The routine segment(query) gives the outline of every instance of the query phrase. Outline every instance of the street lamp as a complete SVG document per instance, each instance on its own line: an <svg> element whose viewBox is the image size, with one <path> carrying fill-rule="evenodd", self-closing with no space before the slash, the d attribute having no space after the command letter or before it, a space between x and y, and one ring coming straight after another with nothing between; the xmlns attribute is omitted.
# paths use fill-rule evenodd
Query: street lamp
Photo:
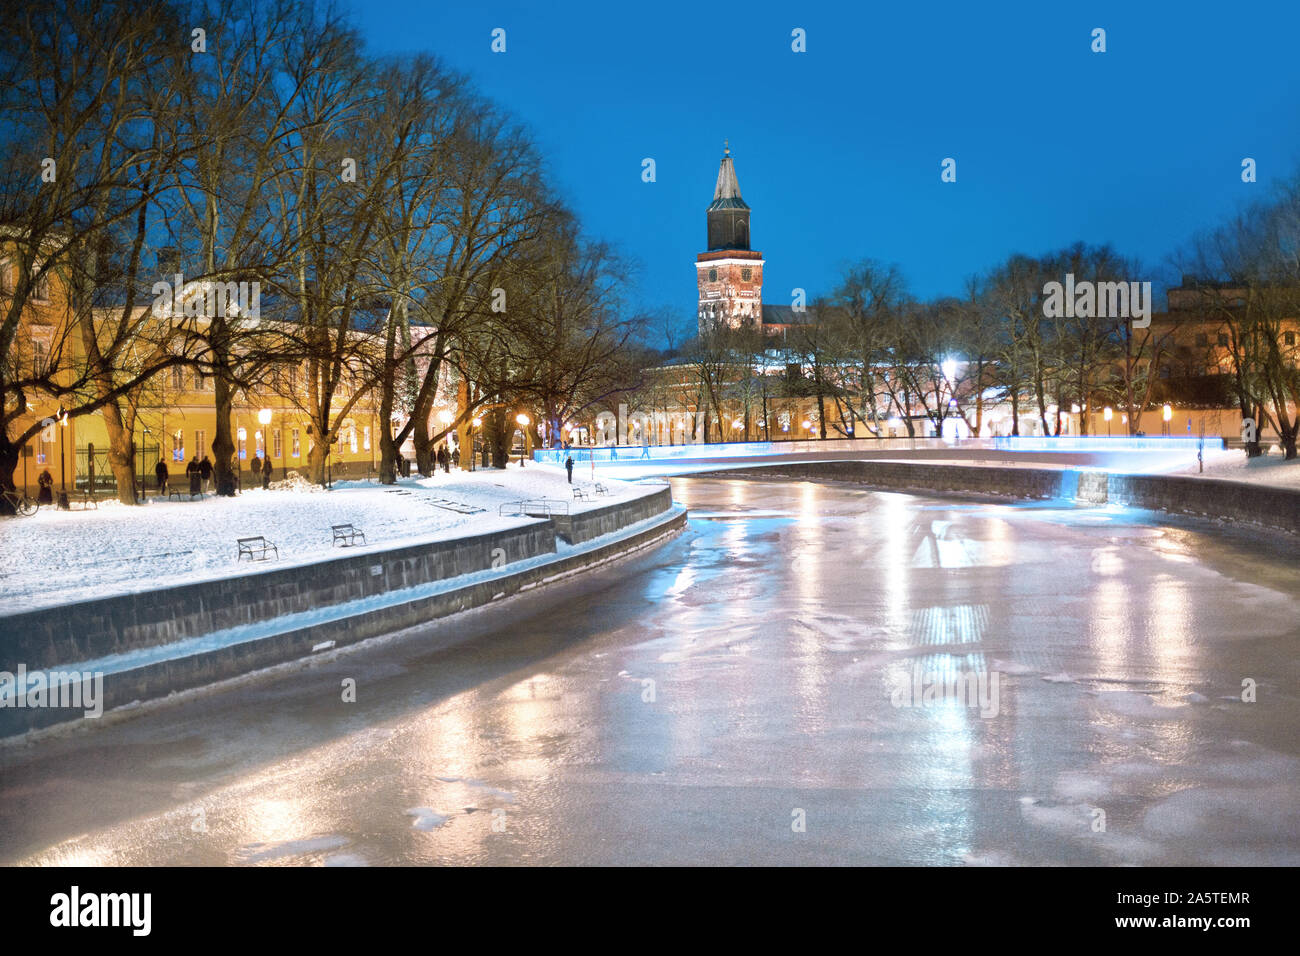
<svg viewBox="0 0 1300 956"><path fill-rule="evenodd" d="M1111 407L1108 406L1103 409L1103 415L1108 427L1108 437L1111 437L1111 423L1113 416L1113 411Z"/></svg>
<svg viewBox="0 0 1300 956"><path fill-rule="evenodd" d="M61 476L62 482L62 491L60 496L59 509L64 510L69 510L69 505L67 497L66 476L66 429L69 416L67 412L61 404L58 410L59 421L63 430L60 437Z"/></svg>
<svg viewBox="0 0 1300 956"><path fill-rule="evenodd" d="M266 452L263 457L263 468L269 482L271 471L269 431L268 427L272 420L272 411L268 408L263 408L258 412L257 419L259 424L263 426L262 432L266 447Z"/></svg>
<svg viewBox="0 0 1300 956"><path fill-rule="evenodd" d="M1170 428L1169 423L1172 418L1172 409L1170 404L1166 403L1163 407L1162 415L1164 424L1163 426L1164 434L1169 435Z"/></svg>

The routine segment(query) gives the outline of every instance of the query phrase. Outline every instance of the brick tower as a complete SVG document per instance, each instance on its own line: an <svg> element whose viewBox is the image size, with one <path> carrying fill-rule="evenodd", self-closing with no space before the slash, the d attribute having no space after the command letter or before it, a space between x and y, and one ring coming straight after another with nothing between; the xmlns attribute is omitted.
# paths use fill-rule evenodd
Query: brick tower
<svg viewBox="0 0 1300 956"><path fill-rule="evenodd" d="M724 146L714 197L707 211L707 229L708 251L697 256L697 279L699 298L699 326L701 333L718 324L736 329L748 323L761 328L762 318L761 290L763 258L761 252L750 250L750 209L742 198L729 148Z"/></svg>

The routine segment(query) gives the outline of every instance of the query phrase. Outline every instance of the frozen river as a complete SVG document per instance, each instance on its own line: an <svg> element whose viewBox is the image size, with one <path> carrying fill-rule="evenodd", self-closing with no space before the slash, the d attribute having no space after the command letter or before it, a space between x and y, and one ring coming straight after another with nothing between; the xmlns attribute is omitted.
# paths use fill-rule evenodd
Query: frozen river
<svg viewBox="0 0 1300 956"><path fill-rule="evenodd" d="M1300 580L1294 543L1163 520L1125 509L959 502L809 483L676 479L674 496L693 511L689 531L663 547L593 574L321 660L25 746L0 746L0 862L119 864L670 864L1300 864ZM356 681L356 703L342 701L345 680Z"/></svg>

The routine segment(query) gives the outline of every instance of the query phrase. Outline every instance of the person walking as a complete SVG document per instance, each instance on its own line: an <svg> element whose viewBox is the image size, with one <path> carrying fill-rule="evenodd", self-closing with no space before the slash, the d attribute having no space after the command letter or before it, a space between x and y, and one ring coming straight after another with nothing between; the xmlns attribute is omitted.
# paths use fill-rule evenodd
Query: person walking
<svg viewBox="0 0 1300 956"><path fill-rule="evenodd" d="M572 484L572 479L574 467L574 460L571 455L566 458L565 465L569 485Z"/></svg>
<svg viewBox="0 0 1300 956"><path fill-rule="evenodd" d="M202 479L200 463L196 454L189 462L186 467L186 474L188 481L190 498L192 499L197 495L202 494Z"/></svg>
<svg viewBox="0 0 1300 956"><path fill-rule="evenodd" d="M262 486L264 490L268 490L272 475L272 464L269 457L262 462Z"/></svg>
<svg viewBox="0 0 1300 956"><path fill-rule="evenodd" d="M155 467L155 473L158 493L160 497L166 495L169 476L168 469L163 459L159 458Z"/></svg>
<svg viewBox="0 0 1300 956"><path fill-rule="evenodd" d="M205 454L198 466L203 492L212 492L211 484L213 473L213 465Z"/></svg>
<svg viewBox="0 0 1300 956"><path fill-rule="evenodd" d="M262 469L262 464L260 458L255 451L254 456L250 463L250 470L252 477L251 484L255 487L260 477Z"/></svg>
<svg viewBox="0 0 1300 956"><path fill-rule="evenodd" d="M54 480L47 467L38 477L38 491L37 504L53 504L52 484Z"/></svg>

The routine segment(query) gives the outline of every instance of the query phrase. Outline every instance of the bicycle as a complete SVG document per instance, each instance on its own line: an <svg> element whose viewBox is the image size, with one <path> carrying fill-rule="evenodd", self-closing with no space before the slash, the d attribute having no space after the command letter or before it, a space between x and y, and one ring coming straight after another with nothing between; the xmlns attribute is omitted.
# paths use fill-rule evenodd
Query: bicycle
<svg viewBox="0 0 1300 956"><path fill-rule="evenodd" d="M3 491L0 496L13 510L14 514L22 516L30 516L36 513L39 507L36 501L27 496L25 492L13 491Z"/></svg>

